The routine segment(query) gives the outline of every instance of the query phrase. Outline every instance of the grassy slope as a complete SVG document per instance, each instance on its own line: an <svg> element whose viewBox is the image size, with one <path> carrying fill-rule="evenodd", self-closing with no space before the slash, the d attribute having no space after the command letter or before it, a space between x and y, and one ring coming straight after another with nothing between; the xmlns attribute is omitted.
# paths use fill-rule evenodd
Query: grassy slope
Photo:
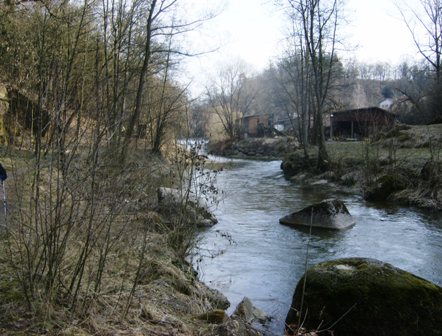
<svg viewBox="0 0 442 336"><path fill-rule="evenodd" d="M351 160L360 164L365 164L367 148L372 158L377 158L381 160L386 160L393 155L398 163L402 163L411 167L417 168L430 159L433 150L437 160L442 157L442 123L437 125L421 126L412 126L408 129L395 129L388 133L382 135L374 141L370 143L366 142L331 142L327 143L327 148L333 162L337 162L340 160Z"/></svg>

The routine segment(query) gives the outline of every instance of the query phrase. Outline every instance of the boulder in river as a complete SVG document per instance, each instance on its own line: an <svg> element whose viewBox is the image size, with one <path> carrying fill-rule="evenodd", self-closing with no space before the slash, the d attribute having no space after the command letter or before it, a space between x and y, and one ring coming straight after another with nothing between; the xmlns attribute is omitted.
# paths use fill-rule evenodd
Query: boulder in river
<svg viewBox="0 0 442 336"><path fill-rule="evenodd" d="M280 218L279 221L282 224L292 226L310 226L317 228L333 229L338 230L345 229L354 225L355 222L344 203L338 199L334 199L330 200L326 200L316 204L307 207L301 210Z"/></svg>
<svg viewBox="0 0 442 336"><path fill-rule="evenodd" d="M336 336L351 336L355 335L364 336L415 336L442 335L442 288L433 283L386 263L374 259L358 258L346 258L319 263L308 270L298 284L295 291L291 307L286 319L287 334L292 335L296 334L299 323L308 330L322 330L324 334L332 334Z"/></svg>

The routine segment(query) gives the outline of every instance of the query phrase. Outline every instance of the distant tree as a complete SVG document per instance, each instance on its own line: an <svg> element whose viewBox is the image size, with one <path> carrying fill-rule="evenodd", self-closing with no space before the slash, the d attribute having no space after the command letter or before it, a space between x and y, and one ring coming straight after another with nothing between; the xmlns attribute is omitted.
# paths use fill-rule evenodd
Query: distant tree
<svg viewBox="0 0 442 336"><path fill-rule="evenodd" d="M209 107L204 102L200 101L194 101L190 107L189 129L191 133L190 136L194 138L206 138L207 136L206 132L208 121L208 113Z"/></svg>
<svg viewBox="0 0 442 336"><path fill-rule="evenodd" d="M248 79L246 65L243 61L237 60L221 69L213 80L206 88L206 96L208 104L217 116L221 123L225 133L230 140L238 139L241 135L241 123L242 118L249 110L257 94L256 89Z"/></svg>
<svg viewBox="0 0 442 336"><path fill-rule="evenodd" d="M311 100L312 98L311 79L310 64L307 58L303 57L305 50L298 50L295 46L295 50L291 53L289 52L286 57L282 59L278 66L278 86L280 89L279 98L286 112L286 117L290 122L291 126L301 145L304 150L304 155L308 157L307 150L310 140L310 133L312 118Z"/></svg>
<svg viewBox="0 0 442 336"><path fill-rule="evenodd" d="M398 72L397 78L395 81L395 90L399 92L402 96L401 103L397 108L397 113L399 114L401 121L413 124L420 124L427 123L433 119L433 115L431 105L433 103L433 99L429 95L434 87L434 82L432 72L428 66L428 64L422 63L411 64L407 62L403 62L398 67L397 74Z"/></svg>
<svg viewBox="0 0 442 336"><path fill-rule="evenodd" d="M393 89L389 86L384 86L381 91L381 95L382 94L384 98L392 98L394 97L394 93Z"/></svg>

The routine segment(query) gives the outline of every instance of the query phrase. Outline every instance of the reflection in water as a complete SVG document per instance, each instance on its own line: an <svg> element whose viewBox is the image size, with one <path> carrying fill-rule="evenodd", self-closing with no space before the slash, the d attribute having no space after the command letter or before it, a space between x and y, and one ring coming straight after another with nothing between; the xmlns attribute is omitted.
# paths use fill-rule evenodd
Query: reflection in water
<svg viewBox="0 0 442 336"><path fill-rule="evenodd" d="M231 302L230 313L245 296L249 297L255 305L274 317L265 333L269 335L282 335L283 323L291 302L291 297L297 282L304 272L307 244L309 244L308 266L326 260L344 257L369 257L385 261L442 285L442 224L439 216L397 207L378 208L367 204L359 197L338 192L328 185L304 186L285 180L280 169L280 161L267 162L235 160L235 168L222 171L217 178L219 187L224 191L224 198L215 212L220 223L204 233L199 248L203 256L194 262L201 279L210 286L223 292ZM314 203L330 197L339 197L345 202L357 224L349 230L337 232L314 231L310 238L308 232L280 225L278 221L280 217Z"/></svg>

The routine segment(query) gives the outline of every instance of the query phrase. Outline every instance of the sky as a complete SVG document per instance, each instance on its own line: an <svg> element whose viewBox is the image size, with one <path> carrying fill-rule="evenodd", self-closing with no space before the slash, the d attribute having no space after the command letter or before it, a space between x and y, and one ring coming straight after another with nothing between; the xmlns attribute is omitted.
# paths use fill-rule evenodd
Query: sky
<svg viewBox="0 0 442 336"><path fill-rule="evenodd" d="M220 12L215 18L207 22L195 32L190 35L191 48L203 51L218 49L212 52L187 60L183 77L192 82L191 89L195 92L201 91L207 79L214 75L222 66L237 59L243 59L254 71L262 71L273 61L283 54L285 33L287 25L284 13L274 5L275 0L187 0L193 14L204 12L208 7ZM396 64L405 59L412 59L418 57L411 35L402 19L399 11L395 5L396 0L345 0L345 11L346 23L342 22L340 38L344 43L339 52L341 57L354 58L363 62L385 62ZM419 0L408 0L414 6L418 5Z"/></svg>
<svg viewBox="0 0 442 336"><path fill-rule="evenodd" d="M362 61L371 62L381 62L398 63L405 58L416 58L418 55L410 32L406 26L398 8L396 7L395 2L399 2L403 5L407 1L389 0L347 0L347 15L350 21L345 30L349 35L349 41L358 47L355 51L355 56ZM412 0L407 2L414 8L418 7L419 0Z"/></svg>

